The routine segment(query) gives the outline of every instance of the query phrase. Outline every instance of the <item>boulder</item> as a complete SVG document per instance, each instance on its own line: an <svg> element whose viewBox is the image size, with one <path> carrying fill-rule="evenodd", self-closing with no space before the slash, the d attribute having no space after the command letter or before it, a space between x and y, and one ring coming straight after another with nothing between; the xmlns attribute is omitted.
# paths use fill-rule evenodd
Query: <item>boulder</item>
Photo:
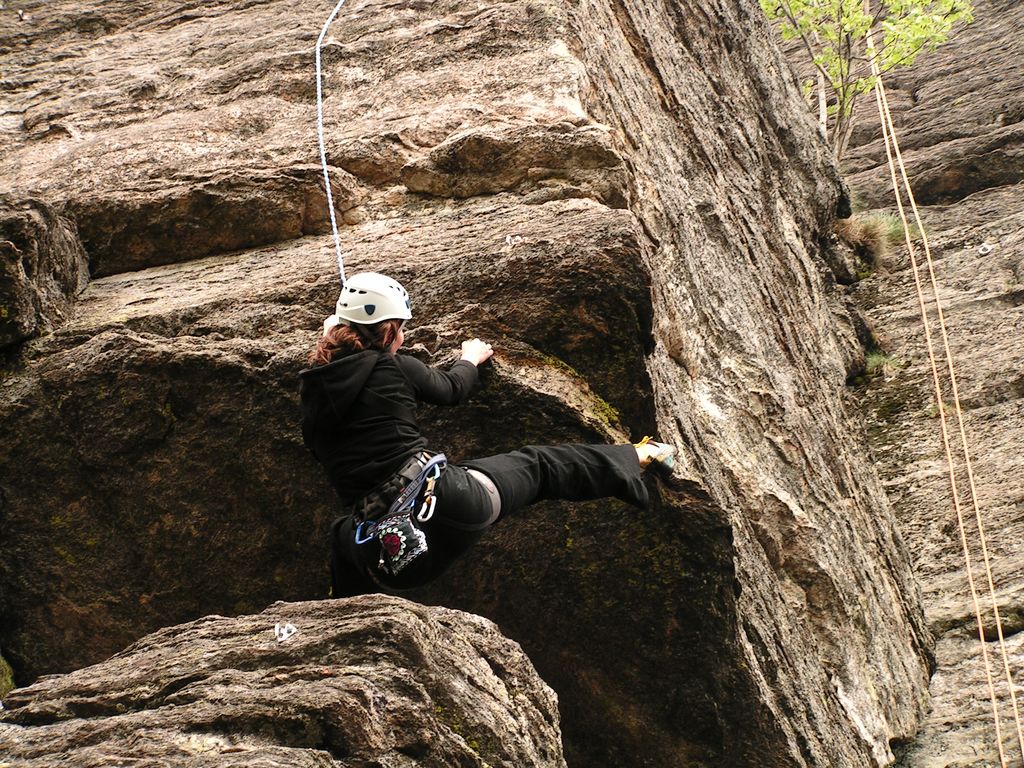
<svg viewBox="0 0 1024 768"><path fill-rule="evenodd" d="M335 601L275 604L259 614L230 618L210 616L150 634L106 661L66 675L48 676L7 696L0 717L0 743L6 766L47 765L59 757L62 765L291 766L370 765L564 767L555 694L539 678L521 649L486 619L442 608L428 608L392 597L372 596Z"/></svg>

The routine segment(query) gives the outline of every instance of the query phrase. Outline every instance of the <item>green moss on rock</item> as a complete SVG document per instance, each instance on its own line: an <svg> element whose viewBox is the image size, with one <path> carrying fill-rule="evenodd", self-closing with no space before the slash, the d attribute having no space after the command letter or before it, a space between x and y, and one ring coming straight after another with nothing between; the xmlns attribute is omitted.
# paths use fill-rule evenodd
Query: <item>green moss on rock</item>
<svg viewBox="0 0 1024 768"><path fill-rule="evenodd" d="M593 409L592 414L609 429L621 429L622 418L619 410L591 388L590 393L593 399ZM574 378L591 383L580 372L560 358L555 356L541 353L540 358L543 364L556 368Z"/></svg>
<svg viewBox="0 0 1024 768"><path fill-rule="evenodd" d="M9 665L1 655L0 657L0 698L6 696L10 691L14 689L15 685L13 677L13 671Z"/></svg>

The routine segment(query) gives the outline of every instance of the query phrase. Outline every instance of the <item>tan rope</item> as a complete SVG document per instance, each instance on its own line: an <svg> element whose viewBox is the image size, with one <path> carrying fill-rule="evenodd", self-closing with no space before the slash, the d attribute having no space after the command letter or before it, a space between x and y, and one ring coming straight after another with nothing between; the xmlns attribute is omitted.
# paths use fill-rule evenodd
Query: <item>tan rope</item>
<svg viewBox="0 0 1024 768"><path fill-rule="evenodd" d="M1015 721L1017 740L1024 761L1024 733L1009 661L1009 655L1005 642L985 532L979 504L963 414L952 354L949 345L944 315L939 297L939 290L927 236L922 225L917 205L909 185L909 181L896 138L892 132L896 157L921 236L939 321L964 458L964 463L968 478L971 499L979 534L979 539L1003 665ZM891 132L893 124L884 87L879 79L879 91ZM983 630L979 625L983 642L984 638Z"/></svg>
<svg viewBox="0 0 1024 768"><path fill-rule="evenodd" d="M984 631L984 625L974 577L963 514L957 486L939 374L934 352L931 333L916 256L896 174L896 165L893 160L894 153L922 241L936 307L958 423L971 494L1001 651L1016 725L1018 743L1024 760L1024 737L999 612L983 523L977 498L977 493L953 361L930 248L901 154L887 98L875 55L873 36L869 30L867 38L872 74L876 79L876 101L879 111L891 179L911 261L921 311L941 423L942 437L948 463L951 487L965 558L968 580L973 601L993 712L1000 763L1005 768L1006 758L1002 743L998 705Z"/></svg>
<svg viewBox="0 0 1024 768"><path fill-rule="evenodd" d="M975 612L995 725L1001 767L1006 768L1006 759L1003 752L998 709L987 646L984 638L983 621L973 571L963 515L956 481L939 375L924 298L923 288L898 185L888 131L884 119L884 112L876 85L876 96L883 119L883 129L892 182L896 191L897 205L904 227L907 245L911 255L911 261L924 328L929 358L931 365L940 420L942 439L947 458L954 508L956 513L966 565L967 576Z"/></svg>

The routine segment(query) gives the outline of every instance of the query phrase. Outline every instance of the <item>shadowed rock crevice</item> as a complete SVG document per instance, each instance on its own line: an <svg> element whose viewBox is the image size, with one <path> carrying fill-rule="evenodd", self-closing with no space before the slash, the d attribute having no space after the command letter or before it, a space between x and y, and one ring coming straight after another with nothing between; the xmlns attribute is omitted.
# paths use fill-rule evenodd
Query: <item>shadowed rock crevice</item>
<svg viewBox="0 0 1024 768"><path fill-rule="evenodd" d="M496 529L482 544L478 562L457 564L437 587L424 591L422 598L472 606L499 617L504 630L522 638L541 675L558 690L571 763L630 764L638 749L655 761L741 761L745 747L730 737L734 722L758 718L757 697L740 693L749 683L741 673L726 679L741 655L733 629L736 621L730 531L721 512L696 487L684 484L675 491L656 490L654 508L642 512L621 504L561 504L521 513ZM583 627L588 627L585 650L573 640ZM726 660L721 666L706 663L712 657ZM745 745L757 737L749 733Z"/></svg>
<svg viewBox="0 0 1024 768"><path fill-rule="evenodd" d="M1004 136L985 145L972 147L972 153L929 167L920 167L915 177L915 196L920 205L936 205L953 203L986 189L1017 183L1024 174L1024 129L1013 135ZM875 198L864 202L877 206L885 203L884 198ZM943 150L948 151L951 147L945 146Z"/></svg>
<svg viewBox="0 0 1024 768"><path fill-rule="evenodd" d="M198 186L177 184L149 192L121 193L116 197L88 198L71 201L67 208L76 222L89 257L94 277L129 271L297 238L303 235L330 231L320 168L310 167L277 172L236 173L198 182ZM335 169L331 187L339 215L356 204L358 193L353 179Z"/></svg>

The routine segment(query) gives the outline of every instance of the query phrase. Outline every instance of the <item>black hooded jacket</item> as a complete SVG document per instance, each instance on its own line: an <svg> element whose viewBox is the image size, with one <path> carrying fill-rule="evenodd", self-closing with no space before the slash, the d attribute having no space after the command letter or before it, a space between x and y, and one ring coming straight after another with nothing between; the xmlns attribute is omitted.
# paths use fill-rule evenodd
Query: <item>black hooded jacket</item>
<svg viewBox="0 0 1024 768"><path fill-rule="evenodd" d="M407 460L426 447L426 440L421 436L415 414L416 402L453 406L466 399L477 379L477 367L468 361L459 360L447 372L432 368L412 357L373 350L367 350L300 372L300 391L303 437L306 445L323 466L344 504L353 503L397 472Z"/></svg>

